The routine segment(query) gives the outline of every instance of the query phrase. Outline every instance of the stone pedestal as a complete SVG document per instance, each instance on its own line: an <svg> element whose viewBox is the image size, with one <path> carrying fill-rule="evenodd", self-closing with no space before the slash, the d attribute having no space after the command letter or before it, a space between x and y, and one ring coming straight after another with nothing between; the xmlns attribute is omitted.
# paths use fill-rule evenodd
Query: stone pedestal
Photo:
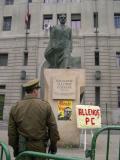
<svg viewBox="0 0 120 160"><path fill-rule="evenodd" d="M60 135L61 139L59 143L59 145L68 145L79 146L80 140L80 132L77 128L76 116L75 107L78 104L80 104L80 96L82 92L83 94L85 83L85 70L81 69L45 69L44 72L44 84L45 95L44 99L48 101L52 107L54 113L56 118ZM71 115L69 118L61 117L59 119L60 114L59 105L63 104L61 103L65 103L69 105L65 107L71 109Z"/></svg>

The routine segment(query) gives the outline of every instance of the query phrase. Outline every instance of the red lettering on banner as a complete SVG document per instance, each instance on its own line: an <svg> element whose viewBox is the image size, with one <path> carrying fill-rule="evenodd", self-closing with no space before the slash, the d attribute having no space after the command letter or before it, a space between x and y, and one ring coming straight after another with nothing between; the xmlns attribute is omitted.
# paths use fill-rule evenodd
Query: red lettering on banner
<svg viewBox="0 0 120 160"><path fill-rule="evenodd" d="M90 121L88 117L85 118L86 125L88 125L89 120Z"/></svg>
<svg viewBox="0 0 120 160"><path fill-rule="evenodd" d="M79 115L82 115L82 109L79 109L78 112Z"/></svg>
<svg viewBox="0 0 120 160"><path fill-rule="evenodd" d="M88 125L90 122L91 125L95 125L95 121L94 123L95 118L90 118L86 117L85 120L86 125Z"/></svg>
<svg viewBox="0 0 120 160"><path fill-rule="evenodd" d="M99 119L100 114L100 110L99 109L95 110L97 109L79 109L78 112L79 115L86 116L92 116L90 115L95 116L97 116Z"/></svg>
<svg viewBox="0 0 120 160"><path fill-rule="evenodd" d="M95 119L96 118L91 118L91 124L94 125L95 125L94 121Z"/></svg>

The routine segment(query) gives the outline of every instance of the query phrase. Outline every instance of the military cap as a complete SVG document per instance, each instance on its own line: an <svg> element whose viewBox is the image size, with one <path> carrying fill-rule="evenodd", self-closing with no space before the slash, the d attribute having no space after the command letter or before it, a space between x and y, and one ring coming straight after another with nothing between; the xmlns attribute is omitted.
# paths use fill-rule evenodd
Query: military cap
<svg viewBox="0 0 120 160"><path fill-rule="evenodd" d="M33 89L31 88L40 88L39 84L39 80L38 79L35 79L31 80L27 82L24 84L23 83L23 88L28 89L29 88Z"/></svg>

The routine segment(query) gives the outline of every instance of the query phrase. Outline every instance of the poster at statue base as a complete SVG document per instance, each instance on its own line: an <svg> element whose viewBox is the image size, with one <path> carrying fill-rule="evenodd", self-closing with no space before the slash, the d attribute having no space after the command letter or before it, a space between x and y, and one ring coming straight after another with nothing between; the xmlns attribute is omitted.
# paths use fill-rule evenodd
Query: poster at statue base
<svg viewBox="0 0 120 160"><path fill-rule="evenodd" d="M84 128L86 129L89 128L87 129L92 128L101 128L101 111L99 106L87 105L77 105L76 108L76 112L77 124L77 128L81 128L85 129Z"/></svg>
<svg viewBox="0 0 120 160"><path fill-rule="evenodd" d="M58 100L57 104L58 110L58 120L71 120L72 110L72 100Z"/></svg>

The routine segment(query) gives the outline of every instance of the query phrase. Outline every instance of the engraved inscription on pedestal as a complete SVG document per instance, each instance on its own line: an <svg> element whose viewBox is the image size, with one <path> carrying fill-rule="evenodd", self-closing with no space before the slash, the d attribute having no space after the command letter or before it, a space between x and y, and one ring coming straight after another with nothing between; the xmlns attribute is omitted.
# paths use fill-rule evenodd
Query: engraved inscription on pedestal
<svg viewBox="0 0 120 160"><path fill-rule="evenodd" d="M52 80L52 87L53 85L52 92L52 98L55 99L76 99L76 77L66 76L68 77L62 76L64 77L60 76L58 77L53 77Z"/></svg>

